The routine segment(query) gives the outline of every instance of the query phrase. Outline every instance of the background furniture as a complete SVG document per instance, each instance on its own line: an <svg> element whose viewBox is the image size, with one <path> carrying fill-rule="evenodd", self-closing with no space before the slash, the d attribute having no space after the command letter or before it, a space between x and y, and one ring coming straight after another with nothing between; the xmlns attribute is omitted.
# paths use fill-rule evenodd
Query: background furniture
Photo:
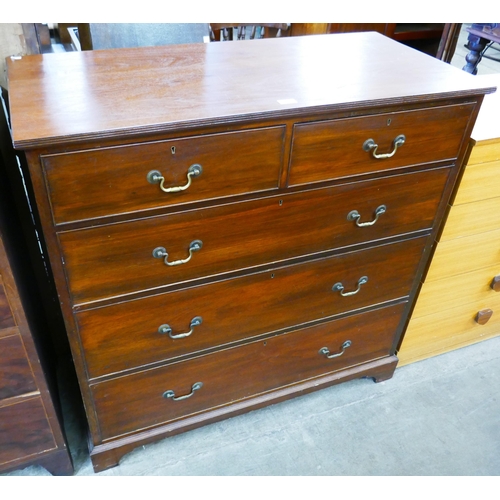
<svg viewBox="0 0 500 500"><path fill-rule="evenodd" d="M210 23L210 41L226 41L236 39L240 40L249 39L288 36L290 33L290 24L288 23L275 24L267 23L255 24L221 23Z"/></svg>
<svg viewBox="0 0 500 500"><path fill-rule="evenodd" d="M28 242L22 230L23 225L17 207L19 201L27 203L23 192L21 200L14 200L15 189L10 182L7 165L13 170L17 167L3 106L0 98L0 407L0 473L38 463L53 474L67 475L73 472L71 459L64 436L55 367L57 363L49 332L52 324L47 318L43 299L37 285L38 281L31 257L33 250L28 248ZM34 236L34 226L30 226Z"/></svg>
<svg viewBox="0 0 500 500"><path fill-rule="evenodd" d="M391 378L397 363L396 353L413 299L464 155L469 135L484 93L492 91L465 73L375 33L353 33L334 36L272 38L245 43L182 45L50 55L50 65L41 55L8 61L14 145L27 153L26 183L32 186L66 324L89 422L92 461L96 471L115 465L124 454L141 444L356 377ZM347 45L352 52L341 72L328 62ZM60 84L63 69L69 85Z"/></svg>
<svg viewBox="0 0 500 500"><path fill-rule="evenodd" d="M463 70L475 75L477 74L477 67L488 48L495 43L500 43L500 25L497 23L478 24L474 24L466 30L469 32L467 46L470 51L465 58L467 63L463 68Z"/></svg>
<svg viewBox="0 0 500 500"><path fill-rule="evenodd" d="M453 23L292 23L291 32L293 36L327 33L345 33L354 32L375 31L411 47L431 55L446 62L450 62L456 47L461 24Z"/></svg>
<svg viewBox="0 0 500 500"><path fill-rule="evenodd" d="M210 32L208 23L58 23L59 35L63 44L73 44L77 50L111 49L132 47L165 45L187 43L201 43L209 41ZM76 43L74 33L78 34Z"/></svg>
<svg viewBox="0 0 500 500"><path fill-rule="evenodd" d="M498 118L500 95L498 91L485 99L472 134L470 154L464 174L450 208L448 216L410 321L399 355L401 365L427 358L495 336L500 333L500 297L498 279L500 272L499 242L500 238L500 198L498 188L498 174L500 166L500 125ZM498 86L500 82L499 74L474 77L485 84Z"/></svg>

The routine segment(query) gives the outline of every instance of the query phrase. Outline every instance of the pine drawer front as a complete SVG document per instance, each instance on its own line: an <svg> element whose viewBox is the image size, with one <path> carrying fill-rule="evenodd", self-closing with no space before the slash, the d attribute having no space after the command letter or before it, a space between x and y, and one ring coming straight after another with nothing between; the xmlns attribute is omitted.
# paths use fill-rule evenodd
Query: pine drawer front
<svg viewBox="0 0 500 500"><path fill-rule="evenodd" d="M445 310L438 313L417 318L412 318L407 329L398 357L401 365L423 359L497 336L500 330L500 310L497 306L498 300L494 296L492 302L485 309L485 301L470 303L465 306ZM487 323L482 325L477 323L476 319L477 313L486 309L491 309L493 314Z"/></svg>
<svg viewBox="0 0 500 500"><path fill-rule="evenodd" d="M0 400L24 394L30 392L37 391L37 388L22 341L19 335L12 335L0 339Z"/></svg>
<svg viewBox="0 0 500 500"><path fill-rule="evenodd" d="M445 227L440 238L441 243L452 239L497 230L500 226L500 197L496 197L462 205L456 205L451 208L447 219Z"/></svg>
<svg viewBox="0 0 500 500"><path fill-rule="evenodd" d="M362 117L300 124L294 126L292 154L290 169L289 185L293 186L380 171L395 169L408 166L445 160L453 160L457 156L463 137L463 131L469 119L472 105L464 104ZM391 158L377 159L373 157L373 151L363 149L366 140L372 139L379 147L375 154L386 154L392 152L396 138L402 135L406 136L404 142Z"/></svg>
<svg viewBox="0 0 500 500"><path fill-rule="evenodd" d="M156 425L257 395L261 393L375 359L389 355L405 303L395 306L381 309L281 335L186 361L97 384L92 387L103 439ZM175 399L193 393L190 397L178 400L164 396L166 391L173 391ZM360 328L360 321L370 323L370 329ZM193 390L193 385L201 382L202 386ZM326 353L320 352L323 348L328 349ZM326 356L341 355L330 359Z"/></svg>
<svg viewBox="0 0 500 500"><path fill-rule="evenodd" d="M382 303L407 296L426 241L425 236L402 242L386 245L302 264L273 269L248 276L76 313L80 334L86 357L87 368L91 378L164 360L291 327L295 325L323 319L360 308ZM194 331L189 337L175 340L158 331L162 325L171 326L173 335ZM344 286L342 293L348 293L359 288L359 292L351 296L342 296L340 291L332 289L338 282ZM202 323L191 328L191 321L201 317ZM368 277L367 283L358 284L362 277Z"/></svg>
<svg viewBox="0 0 500 500"><path fill-rule="evenodd" d="M3 406L0 406L0 462L5 463L23 460L31 455L36 455L57 447L45 410L40 397L30 397L23 401Z"/></svg>
<svg viewBox="0 0 500 500"><path fill-rule="evenodd" d="M451 276L467 273L476 270L494 266L500 264L500 230L496 230L440 242L437 247L432 259L432 263L425 278L425 282L441 279L446 279Z"/></svg>
<svg viewBox="0 0 500 500"><path fill-rule="evenodd" d="M490 267L477 270L438 280L426 281L423 285L419 295L419 299L412 314L413 318L434 314L449 309L461 307L473 302L482 302L485 308L492 304L500 311L500 293L494 290L492 286L495 282L495 288L499 289L496 281L500 281L500 260L497 265Z"/></svg>
<svg viewBox="0 0 500 500"><path fill-rule="evenodd" d="M73 296L76 304L209 276L347 246L431 228L450 169L445 168L382 179L246 202L104 226L60 233L59 238L66 264L66 272ZM348 216L355 209L364 222L374 220L377 209L382 206L385 211L373 226L359 227ZM189 258L188 262L172 266L165 263L164 252L168 253L167 263ZM189 250L197 242L201 242L197 251ZM158 259L154 255L154 249L162 249Z"/></svg>
<svg viewBox="0 0 500 500"><path fill-rule="evenodd" d="M282 165L284 126L261 129L176 139L108 148L43 156L41 160L51 200L55 224L174 205L179 205L202 200L221 198L233 195L277 189ZM159 182L148 182L148 174L155 171L164 177L163 188L184 187L191 179L191 186L179 192L163 192ZM201 165L201 173L188 176L191 165Z"/></svg>
<svg viewBox="0 0 500 500"><path fill-rule="evenodd" d="M496 161L478 164L468 164L460 183L460 187L458 191L453 204L458 205L499 197L498 182L498 174L500 171L500 160ZM499 143L498 149L500 149Z"/></svg>

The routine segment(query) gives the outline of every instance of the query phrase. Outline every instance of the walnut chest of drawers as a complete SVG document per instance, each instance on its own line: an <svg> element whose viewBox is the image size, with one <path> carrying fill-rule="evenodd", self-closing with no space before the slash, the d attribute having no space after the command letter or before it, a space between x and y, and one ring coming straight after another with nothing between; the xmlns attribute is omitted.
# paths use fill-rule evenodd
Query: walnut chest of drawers
<svg viewBox="0 0 500 500"><path fill-rule="evenodd" d="M477 85L473 77L374 33L366 33L44 55L8 61L15 147L26 152L29 174L53 269L89 423L92 459L96 471L115 465L122 455L141 444L355 377L391 378L397 363L396 354L415 293L456 178L481 101L494 87ZM351 59L341 71L331 63L334 54L349 45Z"/></svg>
<svg viewBox="0 0 500 500"><path fill-rule="evenodd" d="M467 165L451 201L445 224L439 236L436 249L409 323L399 355L401 365L440 354L484 340L500 334L500 205L500 199L498 187L500 167L500 96L499 92L486 96L471 136ZM499 75L476 76L481 83L498 86L500 79Z"/></svg>

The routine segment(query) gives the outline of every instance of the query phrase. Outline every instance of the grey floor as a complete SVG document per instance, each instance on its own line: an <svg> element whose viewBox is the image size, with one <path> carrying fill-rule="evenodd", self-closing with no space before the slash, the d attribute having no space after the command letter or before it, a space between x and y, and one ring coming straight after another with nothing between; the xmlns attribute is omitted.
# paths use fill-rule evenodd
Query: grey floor
<svg viewBox="0 0 500 500"><path fill-rule="evenodd" d="M500 400L497 382L500 378L500 337L486 341L423 361L399 368L391 380L378 384L366 379L355 380L198 429L137 449L125 456L117 467L101 472L96 476L500 476ZM88 454L85 438L77 420L68 412L66 422L69 445L74 462L76 476L95 476ZM39 476L50 475L44 468L32 466L3 476ZM466 35L459 40L452 65L462 68L467 51L463 46ZM484 59L479 68L479 74L500 72L500 64Z"/></svg>

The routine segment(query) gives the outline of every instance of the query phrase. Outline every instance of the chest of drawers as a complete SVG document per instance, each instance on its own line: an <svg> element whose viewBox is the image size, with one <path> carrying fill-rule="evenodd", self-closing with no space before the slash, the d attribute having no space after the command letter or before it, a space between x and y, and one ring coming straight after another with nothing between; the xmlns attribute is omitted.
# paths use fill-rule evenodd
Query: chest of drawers
<svg viewBox="0 0 500 500"><path fill-rule="evenodd" d="M141 444L356 377L391 378L397 363L396 353L417 288L464 155L469 135L484 94L494 88L477 85L472 77L372 32L240 42L45 55L8 61L15 146L25 151L30 170L26 174L35 195L89 421L92 460L96 471L116 464L122 455ZM353 60L340 72L327 61L347 43Z"/></svg>
<svg viewBox="0 0 500 500"><path fill-rule="evenodd" d="M499 251L500 227L500 198L498 194L498 174L500 167L500 127L498 121L500 105L499 93L494 93L486 97L479 114L470 140L470 151L464 173L451 201L445 224L439 236L435 252L406 332L399 356L402 365L440 354L490 338L500 333L500 317L498 313L500 304L500 255ZM498 85L500 80L497 74L476 77L485 84Z"/></svg>
<svg viewBox="0 0 500 500"><path fill-rule="evenodd" d="M0 474L34 465L42 466L55 475L71 475L74 469L64 434L55 365L54 361L56 357L50 341L51 327L47 319L40 292L36 285L37 273L36 263L30 260L30 240L23 231L23 218L18 210L14 194L16 190L9 181L7 166L16 163L6 119L3 111L4 91L0 89L0 333ZM29 226L34 235L33 227Z"/></svg>

